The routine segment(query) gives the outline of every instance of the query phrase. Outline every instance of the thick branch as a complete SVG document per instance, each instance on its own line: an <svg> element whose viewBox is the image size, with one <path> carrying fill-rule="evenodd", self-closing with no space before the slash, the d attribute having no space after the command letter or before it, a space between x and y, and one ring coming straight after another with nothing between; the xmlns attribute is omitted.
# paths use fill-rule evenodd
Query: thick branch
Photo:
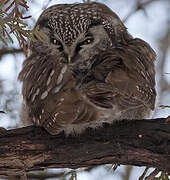
<svg viewBox="0 0 170 180"><path fill-rule="evenodd" d="M143 166L151 166L170 173L170 122L166 122L165 119L154 119L152 120L135 120L118 122L113 125L104 125L106 127L95 130L89 129L79 136L73 136L65 137L64 133L54 136L49 135L44 129L31 126L23 128L6 131L3 135L0 136L0 175L12 175L21 174L25 172L49 168L70 168L91 167L103 164L111 164L116 163L121 164Z"/></svg>

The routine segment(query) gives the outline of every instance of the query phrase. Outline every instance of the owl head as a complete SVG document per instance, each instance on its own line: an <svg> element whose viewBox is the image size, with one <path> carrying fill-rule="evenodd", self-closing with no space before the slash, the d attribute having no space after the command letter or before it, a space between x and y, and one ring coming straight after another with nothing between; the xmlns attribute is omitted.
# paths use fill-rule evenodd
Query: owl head
<svg viewBox="0 0 170 180"><path fill-rule="evenodd" d="M127 32L125 27L117 15L111 11L108 7L102 4L92 2L94 3L71 4L55 5L47 9L42 13L37 22L35 28L37 28L41 31L46 34L47 38L43 42L39 40L31 43L31 50L41 54L49 54L60 57L58 63L68 63L75 64L81 61L85 62L101 51L109 48L110 47L117 46L122 43L126 43L131 37Z"/></svg>

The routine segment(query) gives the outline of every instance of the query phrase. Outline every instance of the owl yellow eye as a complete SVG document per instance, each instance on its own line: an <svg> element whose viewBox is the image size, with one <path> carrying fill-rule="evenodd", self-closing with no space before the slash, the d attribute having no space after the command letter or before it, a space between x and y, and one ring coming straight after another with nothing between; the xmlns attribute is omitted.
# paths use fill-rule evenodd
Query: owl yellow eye
<svg viewBox="0 0 170 180"><path fill-rule="evenodd" d="M51 41L55 46L56 44L56 48L57 47L59 51L63 51L63 47L61 42L59 40L55 39L51 39Z"/></svg>
<svg viewBox="0 0 170 180"><path fill-rule="evenodd" d="M52 39L52 43L56 45L62 45L60 41L56 39Z"/></svg>
<svg viewBox="0 0 170 180"><path fill-rule="evenodd" d="M86 39L84 42L85 46L87 44L89 44L93 42L93 39Z"/></svg>
<svg viewBox="0 0 170 180"><path fill-rule="evenodd" d="M87 45L93 43L94 39L92 38L87 38L87 39L79 43L76 48L76 52L80 51L82 47L82 46Z"/></svg>
<svg viewBox="0 0 170 180"><path fill-rule="evenodd" d="M55 39L51 40L53 41L53 44L57 45L61 45L61 42Z"/></svg>
<svg viewBox="0 0 170 180"><path fill-rule="evenodd" d="M88 39L87 39L81 43L80 42L80 46L83 45L87 45L92 43L94 41L92 40L94 39L90 38Z"/></svg>

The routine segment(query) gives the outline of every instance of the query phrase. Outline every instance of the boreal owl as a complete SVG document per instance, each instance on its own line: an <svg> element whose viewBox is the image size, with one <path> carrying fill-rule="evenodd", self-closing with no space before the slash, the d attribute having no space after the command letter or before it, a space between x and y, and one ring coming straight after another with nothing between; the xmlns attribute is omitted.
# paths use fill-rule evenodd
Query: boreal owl
<svg viewBox="0 0 170 180"><path fill-rule="evenodd" d="M68 134L80 133L88 127L93 128L101 127L103 123L110 123L124 119L141 119L149 117L150 113L154 110L156 93L155 90L155 72L154 67L155 53L148 43L138 38L133 38L128 32L126 28L117 15L105 5L100 3L93 2L91 3L67 4L55 5L45 10L40 16L34 27L47 36L43 41L39 39L30 42L30 55L24 62L22 70L19 75L19 78L23 83L22 91L23 95L23 100L21 114L21 119L29 124L34 124L45 128L50 134L55 135L62 131Z"/></svg>

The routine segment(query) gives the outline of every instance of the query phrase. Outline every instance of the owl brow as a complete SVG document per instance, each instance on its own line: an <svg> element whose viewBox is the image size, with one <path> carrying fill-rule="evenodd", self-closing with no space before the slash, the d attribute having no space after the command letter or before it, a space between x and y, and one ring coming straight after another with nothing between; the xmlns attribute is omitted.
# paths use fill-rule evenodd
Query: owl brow
<svg viewBox="0 0 170 180"><path fill-rule="evenodd" d="M85 36L86 38L94 36L91 34L93 33L88 32L85 34Z"/></svg>
<svg viewBox="0 0 170 180"><path fill-rule="evenodd" d="M91 28L95 26L103 24L102 23L102 21L100 20L92 20L92 22L89 26L89 28Z"/></svg>
<svg viewBox="0 0 170 180"><path fill-rule="evenodd" d="M54 31L51 31L50 33L50 37L51 39L55 38L55 37L54 33L55 35Z"/></svg>

